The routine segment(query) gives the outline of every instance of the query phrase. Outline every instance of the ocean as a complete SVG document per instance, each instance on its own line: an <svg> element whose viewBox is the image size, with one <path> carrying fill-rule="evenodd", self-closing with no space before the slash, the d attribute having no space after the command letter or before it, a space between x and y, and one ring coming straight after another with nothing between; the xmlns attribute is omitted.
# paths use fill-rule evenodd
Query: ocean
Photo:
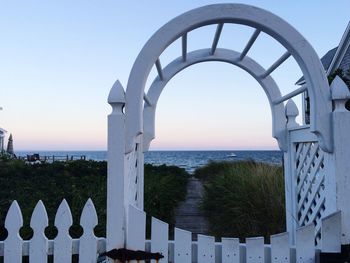
<svg viewBox="0 0 350 263"><path fill-rule="evenodd" d="M233 150L231 151L150 151L145 153L145 163L156 165L160 165L164 164L169 165L174 165L186 169L189 173L193 173L196 168L204 166L210 161L221 161L252 160L260 162L270 163L276 165L282 165L282 159L283 153L280 151L239 151ZM28 154L32 154L37 153L41 156L80 156L85 155L87 160L103 161L107 160L107 151L19 151L16 152L17 156L25 156Z"/></svg>

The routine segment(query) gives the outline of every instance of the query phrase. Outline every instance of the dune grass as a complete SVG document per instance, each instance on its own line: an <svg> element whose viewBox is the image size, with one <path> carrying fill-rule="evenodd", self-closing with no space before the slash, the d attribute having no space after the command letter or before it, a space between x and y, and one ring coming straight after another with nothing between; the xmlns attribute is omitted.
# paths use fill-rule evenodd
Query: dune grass
<svg viewBox="0 0 350 263"><path fill-rule="evenodd" d="M207 166L200 168L195 171L195 176L203 181L205 185L205 189L202 207L208 219L211 234L217 236L237 237L241 238L255 236L264 236L268 240L269 235L285 231L285 216L284 183L283 172L282 167L250 161L240 161L238 162L211 162Z"/></svg>

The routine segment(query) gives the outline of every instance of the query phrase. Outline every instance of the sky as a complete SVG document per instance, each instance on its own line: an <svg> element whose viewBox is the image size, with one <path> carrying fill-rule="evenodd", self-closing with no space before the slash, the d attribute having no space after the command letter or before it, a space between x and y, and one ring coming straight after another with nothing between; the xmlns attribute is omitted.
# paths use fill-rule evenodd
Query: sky
<svg viewBox="0 0 350 263"><path fill-rule="evenodd" d="M87 0L33 1L0 0L0 106L4 108L0 113L0 126L13 134L15 150L106 150L107 116L111 111L107 98L110 88L118 78L125 88L130 70L141 48L157 29L176 16L197 7L220 2L207 0L177 1L152 0L144 1L93 1ZM156 121L156 138L150 147L154 150L168 150L277 149L277 143L271 136L271 115L267 98L258 83L245 72L231 65L211 62L195 65L181 72L172 79L165 88L158 103ZM323 0L270 0L228 1L224 2L243 3L260 7L278 15L298 30L312 45L320 57L338 44L349 21L350 0L327 1ZM283 47L267 35L261 34L248 55L267 68L284 52ZM237 25L225 25L218 46L242 51L254 29ZM294 83L302 74L294 60L290 59L272 74L284 95L295 87ZM188 51L211 46L216 26L208 26L188 33ZM163 66L182 54L180 44L177 40L160 57ZM151 83L157 72L153 69L147 83Z"/></svg>

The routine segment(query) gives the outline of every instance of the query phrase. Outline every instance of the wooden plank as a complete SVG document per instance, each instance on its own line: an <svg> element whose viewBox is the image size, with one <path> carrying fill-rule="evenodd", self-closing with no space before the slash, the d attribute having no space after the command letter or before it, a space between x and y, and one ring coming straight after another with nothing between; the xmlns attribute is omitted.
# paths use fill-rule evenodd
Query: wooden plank
<svg viewBox="0 0 350 263"><path fill-rule="evenodd" d="M98 220L96 210L93 203L91 199L89 198L84 207L81 216L80 220L80 224L82 227L84 232L80 239L79 250L79 263L95 263L97 260L97 238L94 233L94 228L98 225Z"/></svg>
<svg viewBox="0 0 350 263"><path fill-rule="evenodd" d="M274 263L289 263L290 261L290 251L289 240L289 236L288 232L284 232L286 233L282 233L274 235L273 234L270 238L271 242L271 262Z"/></svg>
<svg viewBox="0 0 350 263"><path fill-rule="evenodd" d="M237 238L222 238L222 263L239 263L240 261L240 248L239 239Z"/></svg>
<svg viewBox="0 0 350 263"><path fill-rule="evenodd" d="M296 262L299 263L314 263L315 261L315 239L314 235L315 231L313 224L311 224L297 229L296 236Z"/></svg>
<svg viewBox="0 0 350 263"><path fill-rule="evenodd" d="M246 55L256 40L259 35L261 31L257 29L256 29L251 37L248 42L241 54L239 59L242 60L243 60L243 59Z"/></svg>
<svg viewBox="0 0 350 263"><path fill-rule="evenodd" d="M201 235L199 233L198 238L198 254L197 252L198 258L198 262L203 263L215 263L215 238L211 236Z"/></svg>
<svg viewBox="0 0 350 263"><path fill-rule="evenodd" d="M22 239L19 234L19 230L23 225L23 219L21 211L19 206L16 200L12 202L5 219L5 227L8 231L8 235L4 242L4 263L22 263Z"/></svg>
<svg viewBox="0 0 350 263"><path fill-rule="evenodd" d="M47 262L48 250L48 240L45 234L45 229L48 225L48 216L44 205L42 201L40 200L35 207L31 218L30 225L33 230L33 236L30 241L29 252L29 262L40 262L44 263Z"/></svg>
<svg viewBox="0 0 350 263"><path fill-rule="evenodd" d="M54 263L67 263L71 262L72 258L72 239L69 234L69 228L73 225L73 221L70 209L65 199L63 199L57 211L55 218L55 225L58 231L58 233L54 241Z"/></svg>
<svg viewBox="0 0 350 263"><path fill-rule="evenodd" d="M185 33L182 37L182 57L184 62L186 61L187 57L187 33Z"/></svg>
<svg viewBox="0 0 350 263"><path fill-rule="evenodd" d="M246 262L249 263L264 263L264 237L254 237L250 238L246 238Z"/></svg>
<svg viewBox="0 0 350 263"><path fill-rule="evenodd" d="M333 213L328 216L323 218L322 221L321 235L322 239L322 252L337 253L341 252L341 212L339 211L334 213Z"/></svg>
<svg viewBox="0 0 350 263"><path fill-rule="evenodd" d="M139 209L132 205L129 205L129 213L127 229L127 248L133 250L140 250L144 251L145 249L145 243L146 221L146 216L145 212Z"/></svg>
<svg viewBox="0 0 350 263"><path fill-rule="evenodd" d="M158 74L160 80L164 80L163 70L160 62L160 61L159 57L156 61L156 63L155 63Z"/></svg>
<svg viewBox="0 0 350 263"><path fill-rule="evenodd" d="M217 47L218 43L223 27L223 25L225 24L222 23L218 24L214 38L211 49L211 55L214 55L215 51Z"/></svg>
<svg viewBox="0 0 350 263"><path fill-rule="evenodd" d="M287 50L280 58L263 73L260 77L262 78L266 78L268 76L275 70L284 62L288 59L291 55ZM284 101L288 99L283 100ZM300 93L302 93L301 91Z"/></svg>
<svg viewBox="0 0 350 263"><path fill-rule="evenodd" d="M168 228L168 224L164 222L153 217L152 217L151 238L151 252L154 253L160 253L165 257L158 262L164 263L168 262L168 240L169 236L168 233L169 229ZM152 261L155 262L157 261Z"/></svg>
<svg viewBox="0 0 350 263"><path fill-rule="evenodd" d="M191 263L192 261L192 246L191 242L192 238L192 233L188 231L177 228L175 228L174 231L175 246L174 249L174 262L177 263Z"/></svg>

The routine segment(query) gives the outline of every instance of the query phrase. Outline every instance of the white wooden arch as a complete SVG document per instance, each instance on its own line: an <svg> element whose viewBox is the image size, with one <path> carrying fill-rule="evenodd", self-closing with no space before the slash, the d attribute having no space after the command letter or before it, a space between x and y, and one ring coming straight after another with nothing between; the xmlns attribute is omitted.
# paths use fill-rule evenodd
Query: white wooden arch
<svg viewBox="0 0 350 263"><path fill-rule="evenodd" d="M157 103L162 91L168 82L179 72L192 65L199 63L211 61L216 61L225 62L236 66L244 70L257 80L263 89L269 101L272 115L272 136L277 139L278 142L281 149L285 151L287 150L286 134L286 122L285 111L283 103L277 103L273 100L276 98L281 98L281 94L277 85L271 76L262 79L260 77L266 70L256 62L247 56L240 60L240 53L226 49L215 49L215 55L211 54L211 49L203 49L189 52L184 62L182 56L174 60L163 69L163 78L160 82L158 76L151 85L146 95L147 101L144 105L143 118L144 122L143 141L144 145L143 150L147 151L150 143L155 137L155 116Z"/></svg>
<svg viewBox="0 0 350 263"><path fill-rule="evenodd" d="M158 58L166 48L178 38L182 37L183 49L183 62L187 61L187 33L195 28L218 23L218 29L212 46L213 56L217 55L215 51L219 35L224 24L229 23L246 25L256 29L246 47L240 55L239 60L244 58L261 31L272 37L287 49L287 52L257 79L264 80L274 70L290 56L293 56L303 73L306 82L305 86L290 93L283 97L279 95L268 99L280 103L307 90L310 97L311 115L310 130L317 135L322 149L327 152L333 151L330 112L332 107L329 87L323 67L315 51L305 38L290 25L279 17L265 10L251 6L240 4L216 4L198 8L185 13L173 19L157 31L147 42L139 54L131 70L126 91L126 104L125 108L126 116L126 153L133 151L137 136L143 133L143 102L145 86L150 72L155 63L159 74L159 81L164 81L162 69Z"/></svg>

